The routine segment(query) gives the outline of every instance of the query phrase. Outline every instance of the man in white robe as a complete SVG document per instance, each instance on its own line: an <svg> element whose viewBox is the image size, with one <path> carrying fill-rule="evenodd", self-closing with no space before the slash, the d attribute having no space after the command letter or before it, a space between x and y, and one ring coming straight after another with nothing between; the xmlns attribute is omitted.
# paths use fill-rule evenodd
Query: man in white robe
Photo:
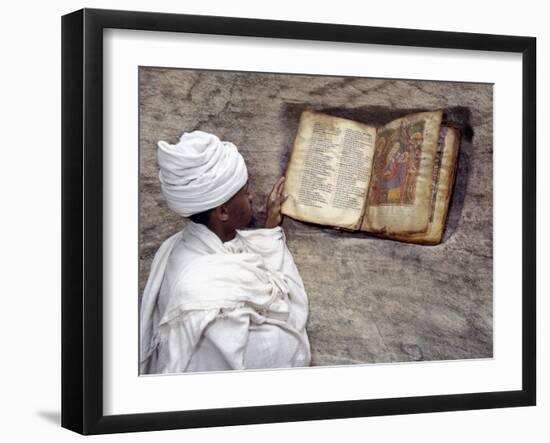
<svg viewBox="0 0 550 443"><path fill-rule="evenodd" d="M248 175L243 158L233 144L221 141L214 135L199 131L184 133L176 146L160 141L158 153L161 187L169 207L181 215L191 219L184 229L164 242L155 256L141 303L140 316L140 373L146 374L257 368L278 368L310 365L310 347L305 327L308 313L308 299L302 281L286 244L284 233L281 227L284 177L278 181L268 199L264 229L244 230L252 220L252 194L248 184Z"/></svg>

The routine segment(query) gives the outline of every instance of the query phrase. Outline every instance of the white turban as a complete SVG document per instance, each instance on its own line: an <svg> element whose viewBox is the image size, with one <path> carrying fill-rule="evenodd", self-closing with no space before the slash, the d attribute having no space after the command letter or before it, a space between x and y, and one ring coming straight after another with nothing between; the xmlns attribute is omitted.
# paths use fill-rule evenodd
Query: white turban
<svg viewBox="0 0 550 443"><path fill-rule="evenodd" d="M194 131L190 133L184 133L177 144L172 145L163 141L158 141L158 159L160 170L159 177L161 184L161 188L168 206L177 213L185 217L211 209L225 203L239 191L246 183L248 179L247 169L243 158L234 144L219 139L215 135L200 131Z"/></svg>

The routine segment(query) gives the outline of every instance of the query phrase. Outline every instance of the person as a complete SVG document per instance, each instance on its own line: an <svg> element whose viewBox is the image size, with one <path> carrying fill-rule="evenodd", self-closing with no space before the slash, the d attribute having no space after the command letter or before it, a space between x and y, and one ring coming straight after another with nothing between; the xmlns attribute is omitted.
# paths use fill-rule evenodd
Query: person
<svg viewBox="0 0 550 443"><path fill-rule="evenodd" d="M279 368L310 365L311 356L306 327L308 312L308 298L301 278L286 244L282 223L281 206L286 197L283 193L284 177L278 180L269 196L266 208L265 228L248 230L253 216L253 197L244 160L233 143L221 141L217 136L201 131L183 134L175 146L160 140L158 144L159 177L162 191L169 208L189 220L182 231L165 240L155 255L140 305L140 374L150 374L239 369Z"/></svg>

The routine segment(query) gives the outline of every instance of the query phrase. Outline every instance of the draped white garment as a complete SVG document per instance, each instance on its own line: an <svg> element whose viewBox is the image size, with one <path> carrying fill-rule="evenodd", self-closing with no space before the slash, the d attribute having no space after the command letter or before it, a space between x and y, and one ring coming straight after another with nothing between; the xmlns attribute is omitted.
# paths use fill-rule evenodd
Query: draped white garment
<svg viewBox="0 0 550 443"><path fill-rule="evenodd" d="M140 374L258 368L278 368L310 365L310 347L305 327L308 313L308 300L300 275L287 248L283 230L279 228L238 231L235 239L224 243L211 231L203 225L189 222L183 230L165 241L155 256L141 304L140 319Z"/></svg>

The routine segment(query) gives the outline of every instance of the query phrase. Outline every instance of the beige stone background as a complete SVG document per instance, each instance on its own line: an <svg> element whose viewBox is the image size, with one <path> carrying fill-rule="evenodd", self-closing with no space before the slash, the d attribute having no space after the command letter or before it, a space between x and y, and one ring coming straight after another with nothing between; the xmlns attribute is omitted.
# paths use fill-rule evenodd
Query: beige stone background
<svg viewBox="0 0 550 443"><path fill-rule="evenodd" d="M300 114L305 108L376 125L380 125L411 112L449 108L451 119L463 129L457 176L443 242L436 246L423 246L376 238L363 233L347 233L286 218L283 224L288 243L309 295L310 316L307 327L311 344L313 365L331 365L428 360L468 359L492 357L492 280L493 256L492 225L493 207L492 85L485 84L314 76L151 68L142 67L139 72L140 224L140 295L147 279L152 258L163 240L183 227L186 221L167 209L160 191L156 158L156 142L163 139L174 144L182 133L198 129L208 131L236 144L245 158L256 195L255 210L259 223L263 220L265 199L277 179L284 174Z"/></svg>

